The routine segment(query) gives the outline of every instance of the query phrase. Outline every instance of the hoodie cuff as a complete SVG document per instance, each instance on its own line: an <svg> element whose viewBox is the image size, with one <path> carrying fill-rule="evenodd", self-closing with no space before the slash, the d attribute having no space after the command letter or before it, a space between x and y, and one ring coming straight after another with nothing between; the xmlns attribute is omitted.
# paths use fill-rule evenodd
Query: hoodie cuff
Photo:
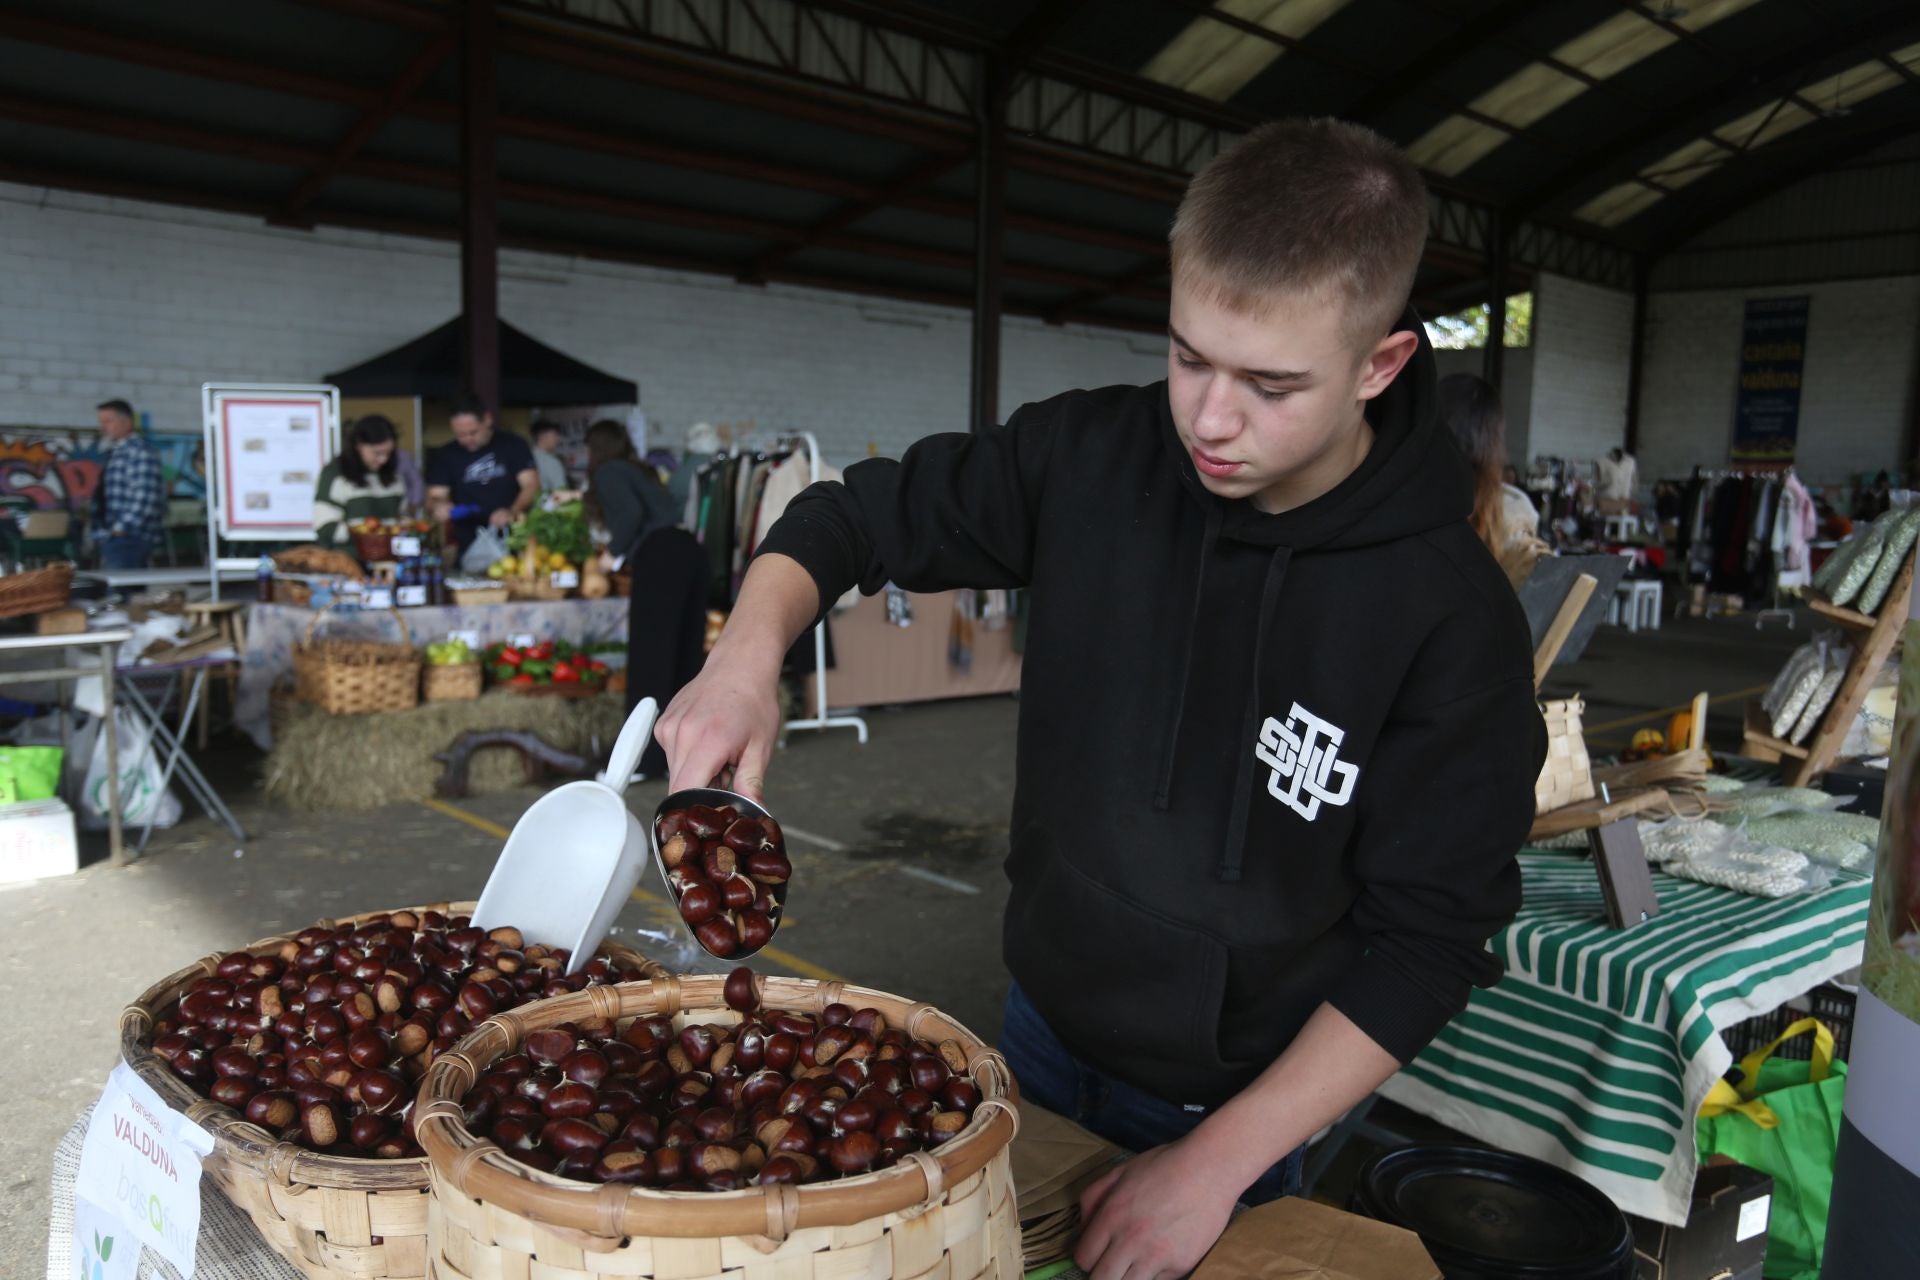
<svg viewBox="0 0 1920 1280"><path fill-rule="evenodd" d="M1328 996L1327 1001L1403 1065L1411 1061L1465 1007L1445 1004L1376 949L1369 950Z"/></svg>
<svg viewBox="0 0 1920 1280"><path fill-rule="evenodd" d="M777 520L754 553L755 559L768 554L784 555L800 564L814 580L819 596L814 622L818 623L841 597L858 584L859 568L850 549L829 523L802 513L789 513Z"/></svg>

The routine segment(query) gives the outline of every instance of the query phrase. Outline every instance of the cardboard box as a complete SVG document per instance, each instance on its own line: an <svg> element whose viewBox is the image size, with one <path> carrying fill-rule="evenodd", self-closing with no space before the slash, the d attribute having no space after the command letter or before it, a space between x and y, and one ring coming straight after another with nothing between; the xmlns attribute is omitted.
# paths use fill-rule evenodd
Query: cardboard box
<svg viewBox="0 0 1920 1280"><path fill-rule="evenodd" d="M1400 1227L1348 1213L1313 1201L1290 1197L1265 1204L1239 1215L1193 1273L1190 1280L1442 1280L1442 1274L1415 1234Z"/></svg>
<svg viewBox="0 0 1920 1280"><path fill-rule="evenodd" d="M1637 1280L1760 1280L1767 1247L1767 1229L1773 1182L1770 1176L1734 1163L1702 1167L1697 1177L1686 1227L1673 1227L1629 1216L1635 1237Z"/></svg>
<svg viewBox="0 0 1920 1280"><path fill-rule="evenodd" d="M78 868L78 854L73 815L64 802L56 798L0 806L0 883L10 883L75 873Z"/></svg>

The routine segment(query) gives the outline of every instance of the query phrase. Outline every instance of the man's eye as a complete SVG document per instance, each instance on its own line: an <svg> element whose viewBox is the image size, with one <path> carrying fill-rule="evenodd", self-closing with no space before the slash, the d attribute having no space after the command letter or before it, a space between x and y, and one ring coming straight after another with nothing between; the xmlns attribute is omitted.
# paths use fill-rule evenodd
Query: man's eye
<svg viewBox="0 0 1920 1280"><path fill-rule="evenodd" d="M1197 371L1207 367L1203 361L1191 359L1185 355L1176 353L1176 360L1179 366L1185 369Z"/></svg>
<svg viewBox="0 0 1920 1280"><path fill-rule="evenodd" d="M1292 393L1286 390L1271 390L1255 385L1254 389L1260 398L1267 401L1281 401Z"/></svg>

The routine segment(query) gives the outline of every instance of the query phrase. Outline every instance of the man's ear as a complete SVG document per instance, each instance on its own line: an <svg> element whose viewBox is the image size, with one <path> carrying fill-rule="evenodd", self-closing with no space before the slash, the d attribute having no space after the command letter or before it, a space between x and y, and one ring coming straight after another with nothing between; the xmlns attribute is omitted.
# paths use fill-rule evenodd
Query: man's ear
<svg viewBox="0 0 1920 1280"><path fill-rule="evenodd" d="M1357 390L1357 399L1367 401L1377 397L1390 385L1418 348L1419 336L1411 330L1397 330L1378 342L1363 358Z"/></svg>

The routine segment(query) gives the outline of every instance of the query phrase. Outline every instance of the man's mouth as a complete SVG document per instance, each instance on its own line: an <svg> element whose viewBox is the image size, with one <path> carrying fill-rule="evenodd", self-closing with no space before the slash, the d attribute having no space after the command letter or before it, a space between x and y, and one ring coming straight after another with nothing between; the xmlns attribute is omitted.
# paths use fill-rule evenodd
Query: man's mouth
<svg viewBox="0 0 1920 1280"><path fill-rule="evenodd" d="M1197 469L1201 474L1216 478L1226 478L1237 474L1244 464L1213 456L1203 451L1196 446L1190 446L1190 454Z"/></svg>

